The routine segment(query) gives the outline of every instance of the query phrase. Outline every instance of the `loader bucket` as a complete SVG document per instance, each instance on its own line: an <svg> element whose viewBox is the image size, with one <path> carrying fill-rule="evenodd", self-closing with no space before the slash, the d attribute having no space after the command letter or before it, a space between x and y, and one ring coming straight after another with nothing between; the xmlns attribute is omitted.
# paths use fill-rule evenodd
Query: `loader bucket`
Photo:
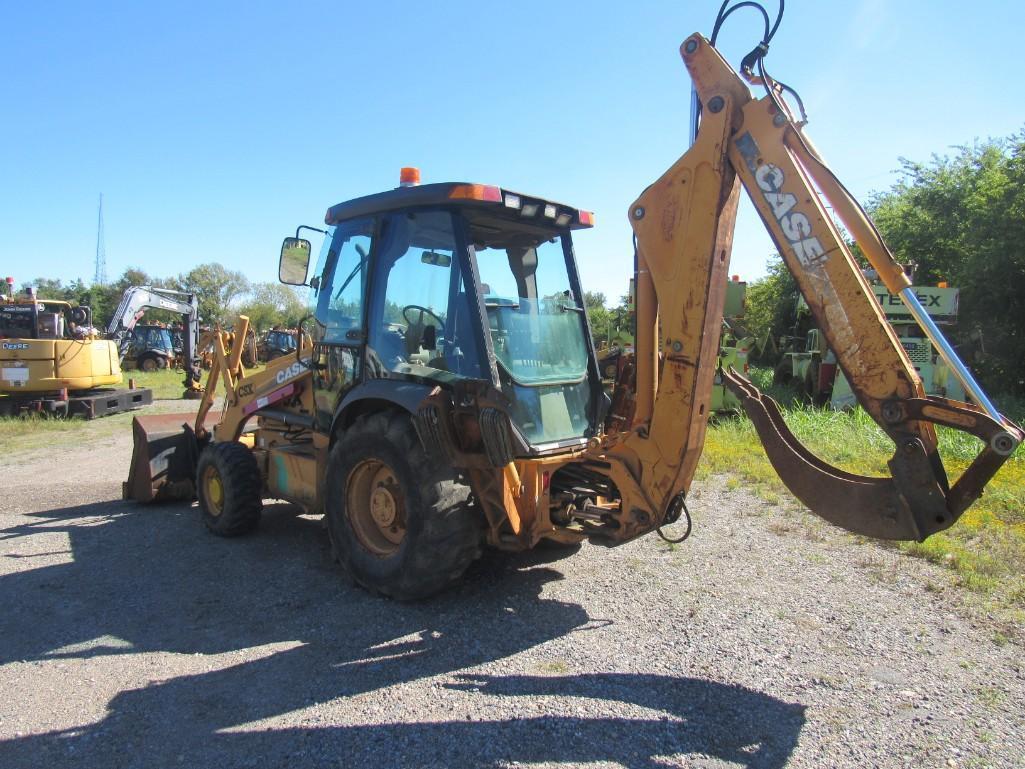
<svg viewBox="0 0 1025 769"><path fill-rule="evenodd" d="M190 424L191 415L187 413L136 416L133 421L133 453L128 480L123 483L123 498L143 502L166 500L191 500L195 495L195 471L201 446ZM214 418L210 426L217 422Z"/></svg>

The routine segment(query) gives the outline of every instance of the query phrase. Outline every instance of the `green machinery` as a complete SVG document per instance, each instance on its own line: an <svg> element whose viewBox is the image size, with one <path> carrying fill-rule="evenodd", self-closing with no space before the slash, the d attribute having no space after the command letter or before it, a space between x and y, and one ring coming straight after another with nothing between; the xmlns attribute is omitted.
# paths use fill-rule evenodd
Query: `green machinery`
<svg viewBox="0 0 1025 769"><path fill-rule="evenodd" d="M712 413L738 412L742 410L741 402L722 382L721 371L731 368L746 375L748 371L748 356L756 341L741 324L745 314L746 298L746 282L740 280L738 275L734 275L727 283L719 357L720 370L716 372L713 385L710 409Z"/></svg>
<svg viewBox="0 0 1025 769"><path fill-rule="evenodd" d="M854 408L856 399L843 372L838 370L835 353L829 349L819 328L807 328L803 336L795 335L783 344L785 351L775 370L774 382L794 386L811 401L819 405L829 404L835 410ZM872 287L875 297L922 380L928 394L964 401L966 395L957 378L952 376L934 346L910 314L900 297L891 293L881 283L873 282ZM936 286L912 286L916 296L934 322L940 326L954 326L957 320L960 289L941 284ZM795 329L799 330L810 316L807 305L802 296L798 301Z"/></svg>
<svg viewBox="0 0 1025 769"><path fill-rule="evenodd" d="M746 374L748 370L748 356L758 341L741 325L745 314L746 284L735 275L727 282L719 360L722 369L732 368ZM633 334L635 281L631 278L628 299L632 330L619 330L611 337L609 347L598 350L599 368L607 394L611 395L616 381L622 373L624 366L632 365L634 352L634 338ZM742 410L740 401L723 384L719 371L715 375L710 408L711 414L738 412Z"/></svg>
<svg viewBox="0 0 1025 769"><path fill-rule="evenodd" d="M873 291L882 308L925 386L927 394L939 396L966 402L966 394L957 377L950 375L950 370L940 357L935 347L918 325L899 296L890 293L881 285L873 283ZM954 326L957 320L959 300L959 289L941 284L937 286L914 286L913 290L926 311L938 326ZM832 408L839 410L855 407L857 401L843 372L837 372L830 401Z"/></svg>

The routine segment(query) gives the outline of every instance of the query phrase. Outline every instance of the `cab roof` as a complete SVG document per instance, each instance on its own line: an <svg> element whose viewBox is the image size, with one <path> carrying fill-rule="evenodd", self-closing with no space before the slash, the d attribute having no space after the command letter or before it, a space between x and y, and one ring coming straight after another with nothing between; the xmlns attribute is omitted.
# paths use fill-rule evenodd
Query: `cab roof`
<svg viewBox="0 0 1025 769"><path fill-rule="evenodd" d="M357 198L332 206L326 213L325 224L333 225L356 218L411 208L434 206L463 206L486 210L510 219L558 228L579 229L592 227L594 223L593 213L552 201L489 185L460 182L449 182L399 187L391 190Z"/></svg>

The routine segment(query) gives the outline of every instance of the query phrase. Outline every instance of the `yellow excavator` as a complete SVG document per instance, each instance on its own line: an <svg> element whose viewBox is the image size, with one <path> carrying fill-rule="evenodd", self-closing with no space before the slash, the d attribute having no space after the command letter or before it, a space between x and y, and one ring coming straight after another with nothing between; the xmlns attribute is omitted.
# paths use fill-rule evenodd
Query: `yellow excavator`
<svg viewBox="0 0 1025 769"><path fill-rule="evenodd" d="M91 309L86 306L73 306L65 301L38 297L33 287L21 294L14 292L14 278L7 277L7 292L0 295L0 416L39 414L92 418L143 407L152 402L152 391L147 388L115 388L123 381L116 342L101 338L93 323Z"/></svg>
<svg viewBox="0 0 1025 769"><path fill-rule="evenodd" d="M998 412L917 301L907 278L865 213L817 153L807 136L800 98L765 70L765 57L779 17L735 72L713 44L724 19L747 3L723 4L710 40L694 33L680 49L694 85L693 145L630 206L628 215L636 237L636 380L630 417L616 420L602 389L572 243L572 231L593 226L593 214L558 202L496 186L458 182L420 185L416 169L403 169L400 187L328 208L319 259L309 278L313 246L299 231L283 243L278 276L286 284L311 286L310 341L251 377L221 345L196 420L183 428L180 416L135 419L135 454L124 496L144 501L197 496L205 523L217 535L240 535L258 524L263 498L285 499L324 516L335 554L354 579L373 591L406 600L431 595L457 580L484 546L523 551L545 541L618 545L681 519L704 441L717 360L731 245L740 191L744 187L804 295L859 402L894 443L890 478L861 477L827 465L795 440L775 403L734 370L720 372L749 415L779 476L810 511L849 531L886 540L921 540L954 524L1021 442L1023 430ZM978 405L928 396L830 212L835 212L892 294L900 296ZM966 432L982 440L981 452L959 479L948 479L937 446L936 425ZM226 398L220 415L210 413L218 380Z"/></svg>

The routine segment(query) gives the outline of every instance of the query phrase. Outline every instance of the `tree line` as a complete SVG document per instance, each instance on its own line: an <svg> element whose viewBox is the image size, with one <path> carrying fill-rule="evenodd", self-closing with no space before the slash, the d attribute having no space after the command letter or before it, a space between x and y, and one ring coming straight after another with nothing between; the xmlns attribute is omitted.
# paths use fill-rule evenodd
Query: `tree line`
<svg viewBox="0 0 1025 769"><path fill-rule="evenodd" d="M295 288L278 283L249 281L241 272L229 270L217 263L206 263L176 276L166 277L152 276L139 268L127 268L118 279L110 283L89 285L78 279L66 284L60 279L40 278L21 284L20 291L32 285L40 298L64 300L76 305L91 307L94 325L103 329L107 327L126 289L132 286L151 286L197 294L201 322L212 327L217 324L224 328L232 326L238 314L247 314L253 327L260 331L276 326L295 327L307 312L304 299ZM145 321L175 322L181 319L166 311L151 309L146 312Z"/></svg>

